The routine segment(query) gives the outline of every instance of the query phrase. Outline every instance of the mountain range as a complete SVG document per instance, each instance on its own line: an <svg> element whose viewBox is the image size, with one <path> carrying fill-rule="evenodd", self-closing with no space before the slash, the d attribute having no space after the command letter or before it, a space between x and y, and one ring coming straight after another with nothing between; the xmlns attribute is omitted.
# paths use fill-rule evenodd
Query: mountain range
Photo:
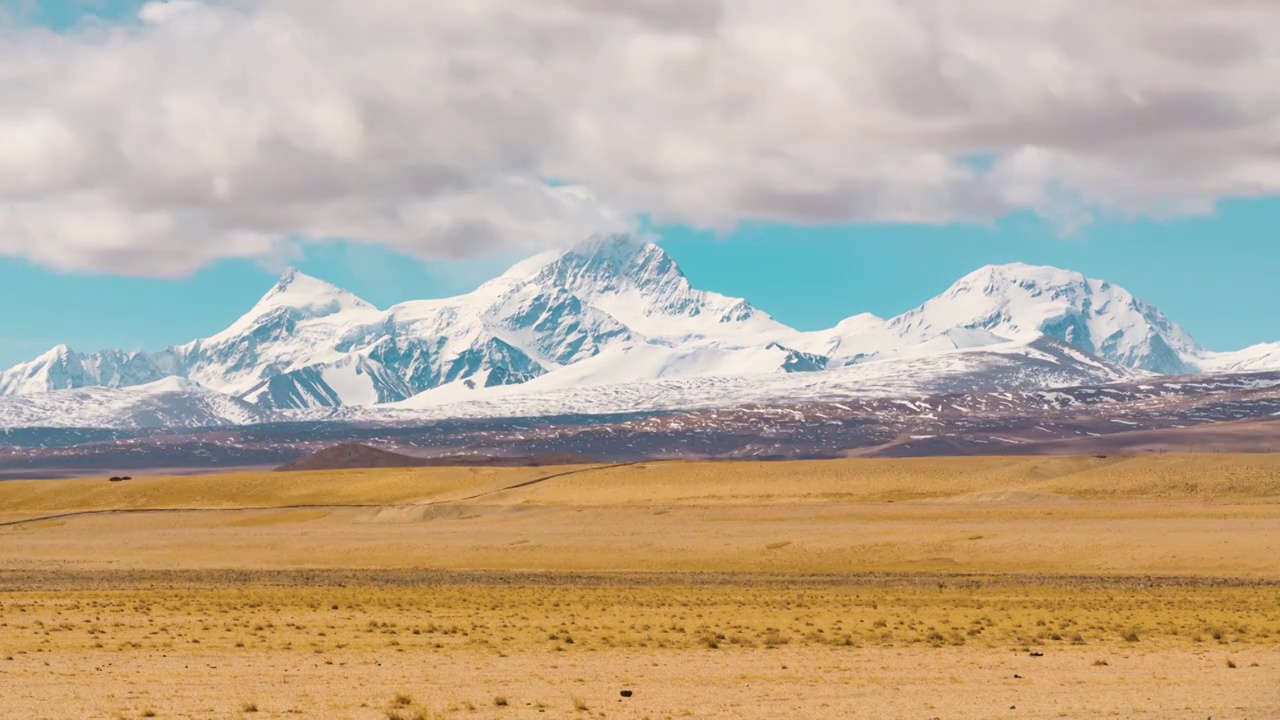
<svg viewBox="0 0 1280 720"><path fill-rule="evenodd" d="M1280 342L1223 354L1207 350L1159 310L1115 285L1056 268L1016 264L982 267L918 307L893 319L858 314L828 330L804 332L788 327L746 301L696 289L663 249L638 237L596 237L573 248L531 257L465 296L403 303L383 310L338 287L290 269L250 311L215 336L152 353L110 350L81 354L64 345L0 373L0 427L196 427L335 418L387 421L415 417L513 416L679 409L875 396L908 396L944 392L1022 391L1138 380L1156 375L1223 374L1280 369Z"/></svg>

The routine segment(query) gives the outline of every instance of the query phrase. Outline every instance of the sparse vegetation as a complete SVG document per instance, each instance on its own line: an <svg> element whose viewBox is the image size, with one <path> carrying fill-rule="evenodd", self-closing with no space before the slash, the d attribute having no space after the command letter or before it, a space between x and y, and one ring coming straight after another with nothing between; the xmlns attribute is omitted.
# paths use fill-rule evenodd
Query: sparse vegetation
<svg viewBox="0 0 1280 720"><path fill-rule="evenodd" d="M426 594L412 587L372 584L344 589L352 602L341 611L330 610L328 589L307 586L157 590L142 588L97 596L36 591L8 598L2 608L23 622L0 624L0 640L15 653L39 653L51 642L66 651L125 653L168 653L193 643L211 653L253 654L277 650L302 650L322 657L316 662L332 665L329 652L386 653L388 638L398 638L404 652L557 650L568 655L622 649L763 649L787 647L967 647L1037 651L1082 645L1104 651L1109 644L1151 643L1158 647L1195 647L1195 637L1249 618L1248 632L1229 636L1232 647L1280 647L1280 595L1263 586L1222 587L1175 584L1129 592L1125 579L1095 580L1092 588L1060 584L1030 585L999 580L940 588L922 578L840 587L796 578L781 585L754 581L744 585L691 584L692 576L672 576L670 584L657 577L638 584L585 586L531 583L475 586L441 585ZM386 704L397 709L415 706L414 696L402 690L389 694ZM250 713L257 701L244 701L239 709ZM88 597L93 597L92 616L85 616Z"/></svg>
<svg viewBox="0 0 1280 720"><path fill-rule="evenodd" d="M289 477L290 492L276 479L231 479L226 492L206 478L164 482L144 478L114 487L110 501L131 507L163 502L216 504L243 490L249 502L361 502L394 498L404 506L330 511L298 510L107 517L0 530L0 668L19 683L58 677L119 684L131 691L123 717L137 718L144 703L155 705L144 717L222 717L232 710L289 718L318 695L333 703L332 715L411 720L477 717L569 716L565 687L576 714L611 717L622 677L658 717L707 716L695 685L701 667L725 668L721 682L751 677L739 705L782 716L839 717L842 697L864 698L906 682L905 692L922 692L920 666L936 663L945 692L972 693L988 679L965 674L979 657L988 669L1016 652L1029 688L1050 688L1064 674L1078 687L1100 678L1120 689L1129 677L1167 677L1151 669L1165 656L1185 663L1167 676L1257 686L1264 673L1204 673L1205 665L1272 668L1280 643L1280 592L1249 578L1276 575L1280 560L1256 550L1280 504L1179 501L1190 492L1134 472L1121 457L1070 474L1078 459L960 459L954 463L658 464L575 475L501 495L517 512L415 506L507 483L521 471L420 469L420 482L393 472ZM843 672L859 691L815 696L802 712L767 702L795 682ZM1274 485L1251 459L1235 480L1203 479L1226 497L1263 497ZM146 693L173 674L222 684L209 702ZM59 503L49 491L0 484L0 508L28 514ZM1183 576L1165 581L1151 567L1174 553L1150 549L1151 520L1176 542ZM1106 543L1108 576L1072 577L1099 556L1075 551L1084 543ZM68 505L108 502L69 480ZM1030 500L971 500L1013 487L1023 487ZM199 562L233 570L179 570L199 548ZM258 710L264 691L258 677L272 682L269 710ZM75 707L64 714L98 716L107 710ZM1032 520L1039 533L1031 544L1020 529ZM618 567L645 570L641 576L599 572ZM1108 706L1110 716L1132 716L1134 708ZM688 693L677 701L661 695L672 686ZM466 571L414 570L451 564ZM1076 703L1076 717L1100 714ZM529 662L546 669L529 678ZM1229 583L1212 579L1232 568Z"/></svg>

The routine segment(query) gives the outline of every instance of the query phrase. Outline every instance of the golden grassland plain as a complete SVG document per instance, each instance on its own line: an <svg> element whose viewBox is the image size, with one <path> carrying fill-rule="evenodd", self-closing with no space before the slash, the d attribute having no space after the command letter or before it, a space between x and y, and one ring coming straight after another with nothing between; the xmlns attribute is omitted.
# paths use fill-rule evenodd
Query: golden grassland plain
<svg viewBox="0 0 1280 720"><path fill-rule="evenodd" d="M1280 457L1212 456L989 458L752 463L662 463L558 468L449 468L152 478L112 484L100 479L0 483L0 718L598 718L964 718L1025 717L1276 718L1280 704Z"/></svg>

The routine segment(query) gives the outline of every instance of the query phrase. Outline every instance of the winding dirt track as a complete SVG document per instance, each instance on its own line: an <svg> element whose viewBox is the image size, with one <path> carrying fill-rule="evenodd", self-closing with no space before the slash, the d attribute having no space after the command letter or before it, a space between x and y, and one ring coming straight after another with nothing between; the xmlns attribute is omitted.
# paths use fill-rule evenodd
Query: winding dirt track
<svg viewBox="0 0 1280 720"><path fill-rule="evenodd" d="M213 508L185 507L108 509L67 512L0 522L0 528L77 518L102 516L145 515L191 513L216 513L258 511L375 509L389 506L385 504L364 503L360 504L305 504L250 506ZM496 489L486 491L459 498L418 503L406 503L404 507L430 507L477 500L504 492L525 488L563 477L626 467L638 464L637 461L588 467L558 472Z"/></svg>

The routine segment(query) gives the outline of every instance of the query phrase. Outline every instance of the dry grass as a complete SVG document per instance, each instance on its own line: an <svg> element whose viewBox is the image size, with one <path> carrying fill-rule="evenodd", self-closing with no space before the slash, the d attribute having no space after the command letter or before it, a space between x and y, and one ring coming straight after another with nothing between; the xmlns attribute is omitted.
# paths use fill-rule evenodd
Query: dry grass
<svg viewBox="0 0 1280 720"><path fill-rule="evenodd" d="M656 463L584 471L505 492L501 488L558 472L555 468L474 469L451 468L152 479L116 484L87 480L0 483L0 509L8 516L115 509L223 508L213 512L80 516L0 528L0 569L32 567L121 568L424 568L835 573L862 572L929 572L1125 574L1280 577L1280 461L1270 456L1161 456L1138 458L988 458L767 463ZM370 506L283 509L306 504Z"/></svg>
<svg viewBox="0 0 1280 720"><path fill-rule="evenodd" d="M1224 454L1127 457L1010 457L879 459L778 462L663 462L594 470L499 494L492 502L568 505L663 505L820 502L898 502L955 498L980 493L1023 493L1091 499L1216 500L1280 498L1280 455L1231 455ZM0 483L0 509L8 516L31 513L111 509L245 507L362 504L407 504L454 500L471 494L492 492L536 478L582 468L425 468L142 478L114 485L99 479L48 481L13 481Z"/></svg>
<svg viewBox="0 0 1280 720"><path fill-rule="evenodd" d="M81 691L63 698L62 707L92 718L94 710L143 700L162 717L223 717L223 698L248 691L290 716L412 720L467 716L485 706L489 717L525 717L528 712L618 717L764 717L825 715L850 696L878 717L930 717L925 699L949 709L948 717L988 717L1003 703L1086 716L1135 713L1134 698L1157 697L1148 710L1182 711L1188 701L1210 711L1243 706L1262 717L1277 706L1261 690L1280 676L1280 594L1269 587L1161 586L1116 580L1091 587L997 581L961 585L912 579L855 587L746 579L706 585L679 584L679 578L651 578L644 584L487 584L425 587L301 585L224 588L13 590L0 597L0 646L13 649L0 671L31 692L10 697L11 708L33 708L38 689L73 679ZM1016 675L1037 680L1035 692L1003 685ZM618 689L638 687L637 696L618 708ZM915 697L911 714L886 710ZM1079 683L1101 683L1102 692L1079 693ZM752 688L726 696L716 688ZM230 708L251 714L256 702Z"/></svg>
<svg viewBox="0 0 1280 720"><path fill-rule="evenodd" d="M1280 679L1280 521L1280 460L1269 456L1163 458L989 458L905 461L857 460L815 463L657 463L573 474L507 492L504 487L557 472L553 469L434 469L106 481L0 482L0 512L6 518L100 509L221 508L215 512L82 516L0 528L0 676L9 688L0 716L42 717L54 695L66 717L348 717L363 720L422 720L446 717L993 717L1016 705L1028 717L1280 716L1280 701L1265 692ZM1186 581L1152 581L1148 575L1184 576Z"/></svg>
<svg viewBox="0 0 1280 720"><path fill-rule="evenodd" d="M685 506L526 506L480 505L333 510L323 517L280 516L282 511L233 511L193 514L179 513L73 518L58 526L34 525L0 528L0 571L39 568L114 570L322 568L539 570L582 572L757 572L807 574L881 572L1238 576L1280 579L1280 505L1270 503L1091 501L1067 503L936 503Z"/></svg>
<svg viewBox="0 0 1280 720"><path fill-rule="evenodd" d="M1280 498L1280 455L1162 455L1145 457L1010 457L879 459L761 463L652 463L568 476L551 483L503 495L512 501L566 505L632 504L659 505L840 502L851 503L901 502L969 497L986 493L982 500L1067 496L1087 499L1208 500Z"/></svg>
<svg viewBox="0 0 1280 720"><path fill-rule="evenodd" d="M9 481L0 483L0 508L8 515L122 509L272 507L303 505L357 505L415 503L454 499L479 491L499 488L557 471L553 468L419 468L413 469L356 470L307 473L258 473L142 478L125 483L107 483L105 479L84 479L49 481Z"/></svg>
<svg viewBox="0 0 1280 720"><path fill-rule="evenodd" d="M1083 647L1088 648L1270 648L1280 646L1280 594L1272 587L1144 586L1122 583L1086 588L1065 584L952 583L884 580L880 585L796 587L792 581L749 579L727 584L684 585L676 578L651 578L647 584L619 583L596 587L565 585L465 585L424 588L390 586L193 588L157 590L10 591L0 598L0 644L18 656L54 650L146 654L198 649L203 653L246 655L269 650L301 652L326 657L331 653L449 653L461 651L591 653L614 650L682 650L773 647L894 648L942 646L1002 649ZM414 706L414 695L401 691L391 697L395 707Z"/></svg>

